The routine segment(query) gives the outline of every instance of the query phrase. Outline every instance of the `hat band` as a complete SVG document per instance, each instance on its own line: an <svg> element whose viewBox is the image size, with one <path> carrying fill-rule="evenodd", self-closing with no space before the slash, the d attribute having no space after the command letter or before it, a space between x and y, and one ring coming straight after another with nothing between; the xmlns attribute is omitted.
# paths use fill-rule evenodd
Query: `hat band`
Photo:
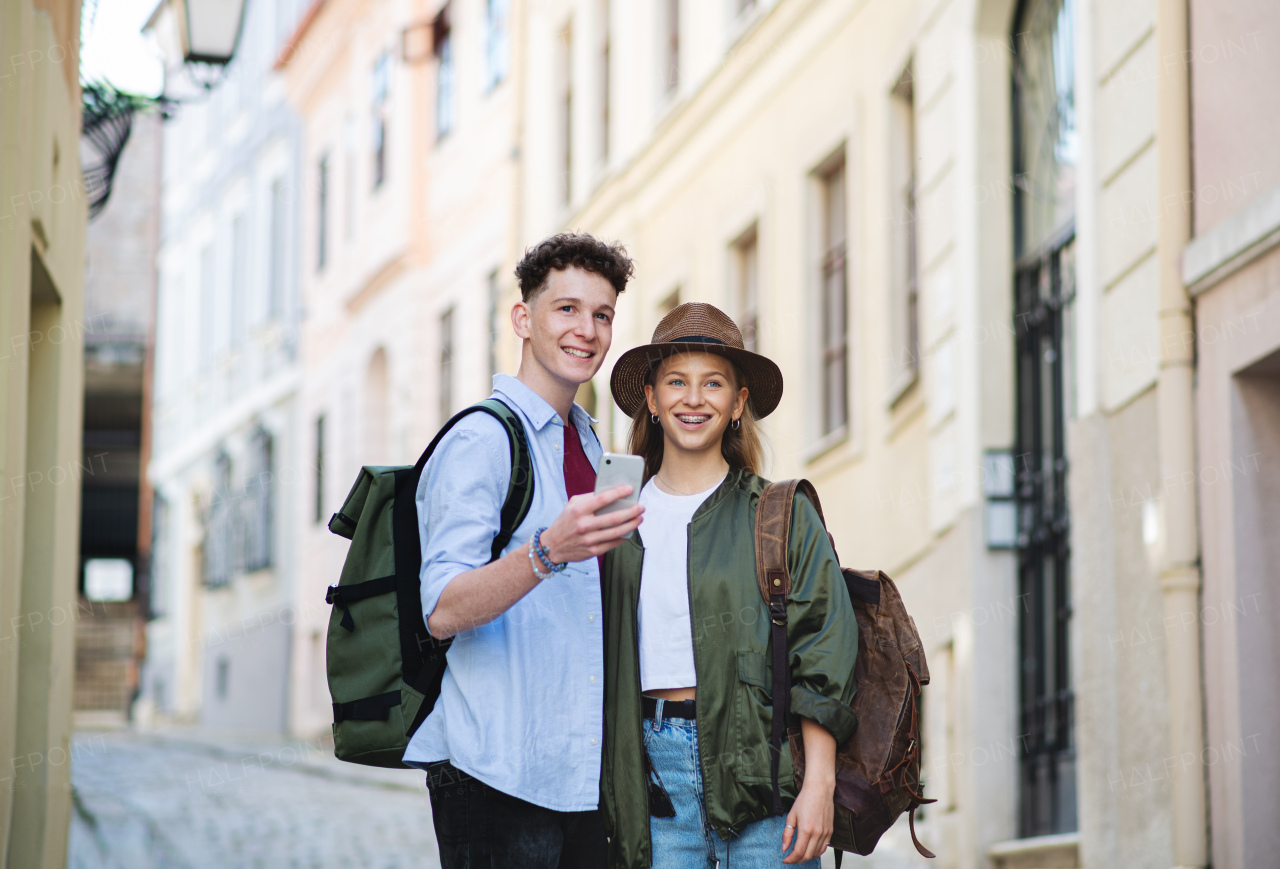
<svg viewBox="0 0 1280 869"><path fill-rule="evenodd" d="M702 343L728 346L726 341L706 336L688 336L684 337L675 338L663 343Z"/></svg>

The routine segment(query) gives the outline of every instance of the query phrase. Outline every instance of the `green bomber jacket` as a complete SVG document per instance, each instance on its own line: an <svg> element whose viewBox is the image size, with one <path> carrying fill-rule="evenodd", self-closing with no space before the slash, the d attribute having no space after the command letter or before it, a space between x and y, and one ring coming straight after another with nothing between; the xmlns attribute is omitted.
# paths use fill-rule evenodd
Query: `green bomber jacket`
<svg viewBox="0 0 1280 869"><path fill-rule="evenodd" d="M773 806L769 743L772 719L770 618L757 584L753 530L757 503L768 480L739 469L731 469L723 482L701 506L690 523L687 543L691 625L696 674L698 744L708 823L726 840L754 821L770 816ZM647 781L644 763L638 640L638 608L643 552L643 527L606 556L602 575L605 657L605 712L600 805L609 842L609 865L615 869L646 869L652 864ZM794 502L788 564L793 583L788 608L788 634L792 680L790 702L793 713L821 724L842 744L856 730L857 718L850 705L855 691L854 667L859 636L855 615L832 547L819 516L808 499L798 494ZM788 805L796 795L790 752L783 749L779 781Z"/></svg>

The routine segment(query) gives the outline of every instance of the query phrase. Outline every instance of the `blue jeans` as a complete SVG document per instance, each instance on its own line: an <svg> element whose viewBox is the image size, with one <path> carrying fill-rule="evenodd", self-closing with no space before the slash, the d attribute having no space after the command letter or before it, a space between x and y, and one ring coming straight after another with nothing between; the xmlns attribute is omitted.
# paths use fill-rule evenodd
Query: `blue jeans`
<svg viewBox="0 0 1280 869"><path fill-rule="evenodd" d="M709 825L705 816L703 786L698 753L696 723L689 720L663 718L661 701L655 718L646 718L643 723L644 742L655 772L671 800L677 814L672 818L650 817L653 858L652 869L716 869L718 863L720 869L773 869L781 866L785 855L781 850L785 817L772 816L750 824L726 843ZM807 869L819 869L820 859L795 865Z"/></svg>

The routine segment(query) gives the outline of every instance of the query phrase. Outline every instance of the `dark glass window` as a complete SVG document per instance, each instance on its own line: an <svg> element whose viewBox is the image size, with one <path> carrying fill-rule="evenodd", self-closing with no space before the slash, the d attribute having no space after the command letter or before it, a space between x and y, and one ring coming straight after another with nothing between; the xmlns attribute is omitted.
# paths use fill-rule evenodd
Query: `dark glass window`
<svg viewBox="0 0 1280 869"><path fill-rule="evenodd" d="M848 335L846 307L847 295L846 165L842 160L822 176L822 238L820 327L822 340L821 379L821 435L827 435L842 428L848 423L847 381Z"/></svg>
<svg viewBox="0 0 1280 869"><path fill-rule="evenodd" d="M919 372L918 281L916 199L918 158L916 144L913 65L907 64L891 94L892 169L890 179L892 185L893 275L890 316L892 348L890 395L896 400L917 377Z"/></svg>
<svg viewBox="0 0 1280 869"><path fill-rule="evenodd" d="M318 166L317 195L317 251L316 266L318 271L324 269L327 260L328 230L327 220L329 187L329 161L327 154L320 159Z"/></svg>
<svg viewBox="0 0 1280 869"><path fill-rule="evenodd" d="M1020 744L1019 833L1025 837L1077 830L1073 692L1069 658L1069 632L1071 616L1069 522L1066 488L1068 465L1065 447L1067 316L1074 293L1074 180L1078 143L1074 122L1072 48L1073 0L1023 0L1014 29L1013 93L1015 176L1015 215L1016 443L1015 447L1018 579L1021 600L1019 634L1019 728Z"/></svg>
<svg viewBox="0 0 1280 869"><path fill-rule="evenodd" d="M252 436L249 451L249 473L246 479L242 509L243 564L246 570L253 571L269 567L272 563L273 548L272 543L274 521L273 512L273 439L267 431L260 429Z"/></svg>
<svg viewBox="0 0 1280 869"><path fill-rule="evenodd" d="M441 425L452 416L453 396L453 368L454 344L453 309L451 308L440 316L439 327L440 344L439 363L439 413Z"/></svg>
<svg viewBox="0 0 1280 869"><path fill-rule="evenodd" d="M508 74L510 62L510 35L509 30L510 0L486 0L486 34L487 88L492 89L504 80Z"/></svg>
<svg viewBox="0 0 1280 869"><path fill-rule="evenodd" d="M733 253L734 257L735 287L737 318L742 334L745 349L758 353L759 301L759 278L758 227L754 224L735 241Z"/></svg>
<svg viewBox="0 0 1280 869"><path fill-rule="evenodd" d="M385 180L387 171L387 155L389 112L388 98L391 61L390 53L384 51L377 60L374 66L372 76L372 121L373 143L373 189L379 188Z"/></svg>
<svg viewBox="0 0 1280 869"><path fill-rule="evenodd" d="M212 588L227 584L231 579L235 566L235 504L231 492L232 465L229 455L220 452L214 463L214 485L205 523L205 532L202 550L204 583Z"/></svg>
<svg viewBox="0 0 1280 869"><path fill-rule="evenodd" d="M561 192L562 203L567 205L572 201L573 149L573 103L574 99L573 76L573 31L571 23L565 27L560 36L560 47L559 70L561 91L559 96L561 163Z"/></svg>
<svg viewBox="0 0 1280 869"><path fill-rule="evenodd" d="M324 497L325 443L325 418L323 414L317 417L315 425L314 485L315 498L314 503L314 521L319 523L324 521Z"/></svg>
<svg viewBox="0 0 1280 869"><path fill-rule="evenodd" d="M668 95L674 95L678 89L680 78L680 0L665 0L664 5L665 16L664 63L665 71L664 92Z"/></svg>
<svg viewBox="0 0 1280 869"><path fill-rule="evenodd" d="M446 5L438 14L433 24L433 34L434 50L437 62L436 91L436 133L437 139L445 138L453 129L456 122L456 76L452 35L450 7Z"/></svg>

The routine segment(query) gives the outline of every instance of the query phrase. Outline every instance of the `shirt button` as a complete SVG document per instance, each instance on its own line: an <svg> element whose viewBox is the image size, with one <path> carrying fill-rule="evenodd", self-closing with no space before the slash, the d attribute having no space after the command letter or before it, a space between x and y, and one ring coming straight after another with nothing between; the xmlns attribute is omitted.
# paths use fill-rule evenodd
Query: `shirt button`
<svg viewBox="0 0 1280 869"><path fill-rule="evenodd" d="M588 619L589 622L594 622L595 617L594 614L589 614Z"/></svg>
<svg viewBox="0 0 1280 869"><path fill-rule="evenodd" d="M590 742L592 745L596 745L599 741L595 738L591 738Z"/></svg>
<svg viewBox="0 0 1280 869"><path fill-rule="evenodd" d="M559 444L555 444L554 447L554 449L558 450L560 449L560 445Z"/></svg>
<svg viewBox="0 0 1280 869"><path fill-rule="evenodd" d="M595 683L597 681L596 676L592 675L588 678L591 683Z"/></svg>

